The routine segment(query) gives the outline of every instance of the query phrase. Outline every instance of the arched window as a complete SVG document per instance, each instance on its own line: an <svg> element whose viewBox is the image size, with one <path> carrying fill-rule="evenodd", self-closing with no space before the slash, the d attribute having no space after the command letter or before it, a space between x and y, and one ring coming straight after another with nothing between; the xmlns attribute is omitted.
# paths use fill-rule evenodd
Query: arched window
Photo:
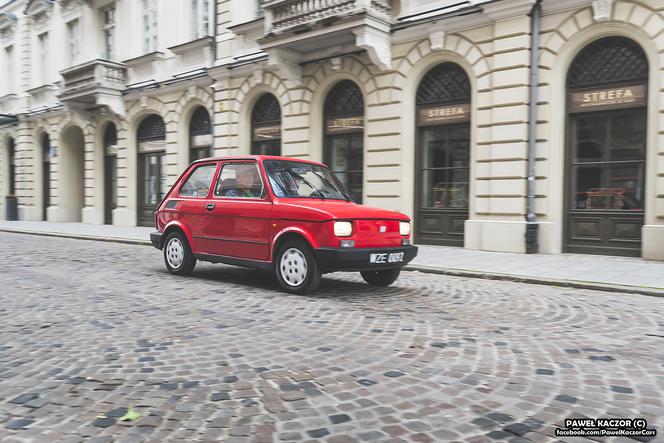
<svg viewBox="0 0 664 443"><path fill-rule="evenodd" d="M363 198L363 161L364 115L364 100L360 88L352 80L341 80L328 93L324 105L325 128L324 161L337 175L349 190L355 202L361 203Z"/></svg>
<svg viewBox="0 0 664 443"><path fill-rule="evenodd" d="M189 126L190 144L190 161L194 161L199 159L206 158L211 156L212 136L212 129L210 115L205 107L200 106L195 109L192 115Z"/></svg>
<svg viewBox="0 0 664 443"><path fill-rule="evenodd" d="M417 242L454 246L464 246L464 225L468 218L469 196L470 126L471 100L471 86L467 74L459 65L452 63L442 63L432 68L424 77L420 83L416 96L418 134L416 160L418 173L415 199L417 207L415 234Z"/></svg>
<svg viewBox="0 0 664 443"><path fill-rule="evenodd" d="M647 137L647 100L649 64L643 49L635 42L626 38L614 36L598 39L583 48L570 66L567 77L568 111L566 166L566 195L565 250L569 252L640 256L641 247L641 229L644 222L645 168Z"/></svg>
<svg viewBox="0 0 664 443"><path fill-rule="evenodd" d="M254 107L252 113L252 142L251 153L253 154L272 155L281 156L281 108L279 103L274 95L267 93L259 97Z"/></svg>
<svg viewBox="0 0 664 443"><path fill-rule="evenodd" d="M104 153L104 222L107 224L112 224L112 212L117 206L117 131L116 126L113 122L109 122L105 128L103 141Z"/></svg>
<svg viewBox="0 0 664 443"><path fill-rule="evenodd" d="M164 121L160 116L152 114L144 118L139 125L137 133L138 155L138 181L139 185L138 214L138 225L143 226L154 226L154 218L153 214L158 204L166 191L167 178L166 133Z"/></svg>

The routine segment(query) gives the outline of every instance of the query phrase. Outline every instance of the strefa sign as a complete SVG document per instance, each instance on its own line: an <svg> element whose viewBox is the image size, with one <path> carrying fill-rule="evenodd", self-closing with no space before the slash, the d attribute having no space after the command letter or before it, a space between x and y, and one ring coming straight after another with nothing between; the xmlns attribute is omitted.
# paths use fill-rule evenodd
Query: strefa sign
<svg viewBox="0 0 664 443"><path fill-rule="evenodd" d="M570 92L570 112L575 113L638 107L645 106L647 102L647 88L645 84L640 85L622 86L617 87Z"/></svg>
<svg viewBox="0 0 664 443"><path fill-rule="evenodd" d="M459 104L457 105L453 105L428 108L423 108L418 110L418 126L428 126L466 122L470 120L470 104Z"/></svg>

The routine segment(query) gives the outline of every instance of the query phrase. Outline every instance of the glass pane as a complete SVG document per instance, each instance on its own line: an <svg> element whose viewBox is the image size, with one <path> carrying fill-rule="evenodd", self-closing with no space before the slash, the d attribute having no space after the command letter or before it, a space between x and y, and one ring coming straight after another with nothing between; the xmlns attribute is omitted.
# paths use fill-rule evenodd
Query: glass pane
<svg viewBox="0 0 664 443"><path fill-rule="evenodd" d="M606 146L607 130L608 121L606 116L579 116L574 119L574 138L572 158L573 156L573 162L579 162L604 161L604 147Z"/></svg>
<svg viewBox="0 0 664 443"><path fill-rule="evenodd" d="M349 190L354 201L359 203L362 201L363 179L363 135L350 135L344 136L329 137L327 143L327 164L344 186Z"/></svg>
<svg viewBox="0 0 664 443"><path fill-rule="evenodd" d="M248 198L258 198L262 196L264 187L256 164L228 164L223 166L215 189L215 195L223 197Z"/></svg>
<svg viewBox="0 0 664 443"><path fill-rule="evenodd" d="M214 173L216 169L216 164L211 164L198 167L194 171L182 186L179 192L181 196L200 197L207 197Z"/></svg>
<svg viewBox="0 0 664 443"><path fill-rule="evenodd" d="M641 160L645 157L646 135L646 115L645 111L613 116L610 120L609 130L610 128L609 160L613 161L620 160Z"/></svg>
<svg viewBox="0 0 664 443"><path fill-rule="evenodd" d="M157 155L151 154L153 155L147 155L143 157L143 193L144 191L143 200L144 204L156 204L157 202L159 192L158 161Z"/></svg>
<svg viewBox="0 0 664 443"><path fill-rule="evenodd" d="M268 155L281 156L281 151L280 147L281 145L281 140L274 140L270 141L254 141L252 148L252 155Z"/></svg>
<svg viewBox="0 0 664 443"><path fill-rule="evenodd" d="M422 200L421 205L425 208L452 209L464 209L468 208L468 197L469 193L468 174L468 168L462 168L458 169L444 169L426 170L422 171Z"/></svg>
<svg viewBox="0 0 664 443"><path fill-rule="evenodd" d="M160 173L159 196L158 201L162 198L166 192L167 188L167 156L162 153L158 154L160 158L160 167L159 165Z"/></svg>

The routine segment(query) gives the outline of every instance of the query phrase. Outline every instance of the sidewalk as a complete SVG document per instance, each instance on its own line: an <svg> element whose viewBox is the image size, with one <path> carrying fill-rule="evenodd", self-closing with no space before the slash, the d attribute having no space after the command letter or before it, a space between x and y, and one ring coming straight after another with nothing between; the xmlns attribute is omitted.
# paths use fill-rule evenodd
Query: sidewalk
<svg viewBox="0 0 664 443"><path fill-rule="evenodd" d="M457 248L419 245L419 255L406 269L428 272L469 277L519 281L530 283L593 289L622 292L630 292L664 296L664 262L648 261L637 258L573 254L540 254L530 255L510 253L479 251ZM81 223L21 222L0 221L0 231L4 231L135 244L151 245L149 235L153 228L85 224Z"/></svg>

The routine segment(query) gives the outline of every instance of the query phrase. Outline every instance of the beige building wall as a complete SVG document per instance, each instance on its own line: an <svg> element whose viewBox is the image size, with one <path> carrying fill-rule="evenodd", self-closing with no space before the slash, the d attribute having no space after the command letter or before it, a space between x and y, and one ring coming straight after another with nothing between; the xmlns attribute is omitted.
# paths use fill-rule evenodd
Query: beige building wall
<svg viewBox="0 0 664 443"><path fill-rule="evenodd" d="M275 95L282 108L282 154L323 161L323 104L327 93L339 80L353 80L362 91L365 99L364 162L364 195L366 204L399 210L415 217L416 149L415 96L420 81L431 68L442 62L456 62L468 75L472 88L470 195L469 217L465 227L465 248L525 253L525 229L530 49L530 1L514 2L510 10L485 6L483 19L430 23L392 33L391 68L380 70L364 51L303 62L297 79L282 66L272 64L267 56L253 58L228 70L236 55L258 51L258 43L234 30L232 0L217 1L216 60L205 81L185 82L158 90L137 90L124 97L124 115L87 113L67 109L21 118L18 124L0 128L4 154L9 135L17 142L17 191L23 220L41 220L42 196L40 133L47 132L59 155L51 159L51 207L48 212L49 220L81 220L93 223L103 223L103 130L108 121L114 121L118 130L118 207L113 214L113 224L135 226L137 218L137 159L136 130L141 119L152 112L161 116L166 124L169 186L188 163L188 121L195 106L206 106L213 119L214 154L221 156L250 153L251 112L257 99L267 91ZM576 53L596 38L612 35L629 37L639 43L648 56L650 66L645 221L643 229L643 258L664 259L664 125L662 113L664 73L660 54L664 51L664 0L598 2L610 6L606 13L588 1L543 3L537 120L536 211L540 226L540 252L559 253L563 250L566 93L566 73ZM85 193L80 214L67 205L63 191L69 178L64 133L73 125L82 133ZM6 168L0 170L2 193L7 187ZM165 68L152 68L155 73Z"/></svg>

